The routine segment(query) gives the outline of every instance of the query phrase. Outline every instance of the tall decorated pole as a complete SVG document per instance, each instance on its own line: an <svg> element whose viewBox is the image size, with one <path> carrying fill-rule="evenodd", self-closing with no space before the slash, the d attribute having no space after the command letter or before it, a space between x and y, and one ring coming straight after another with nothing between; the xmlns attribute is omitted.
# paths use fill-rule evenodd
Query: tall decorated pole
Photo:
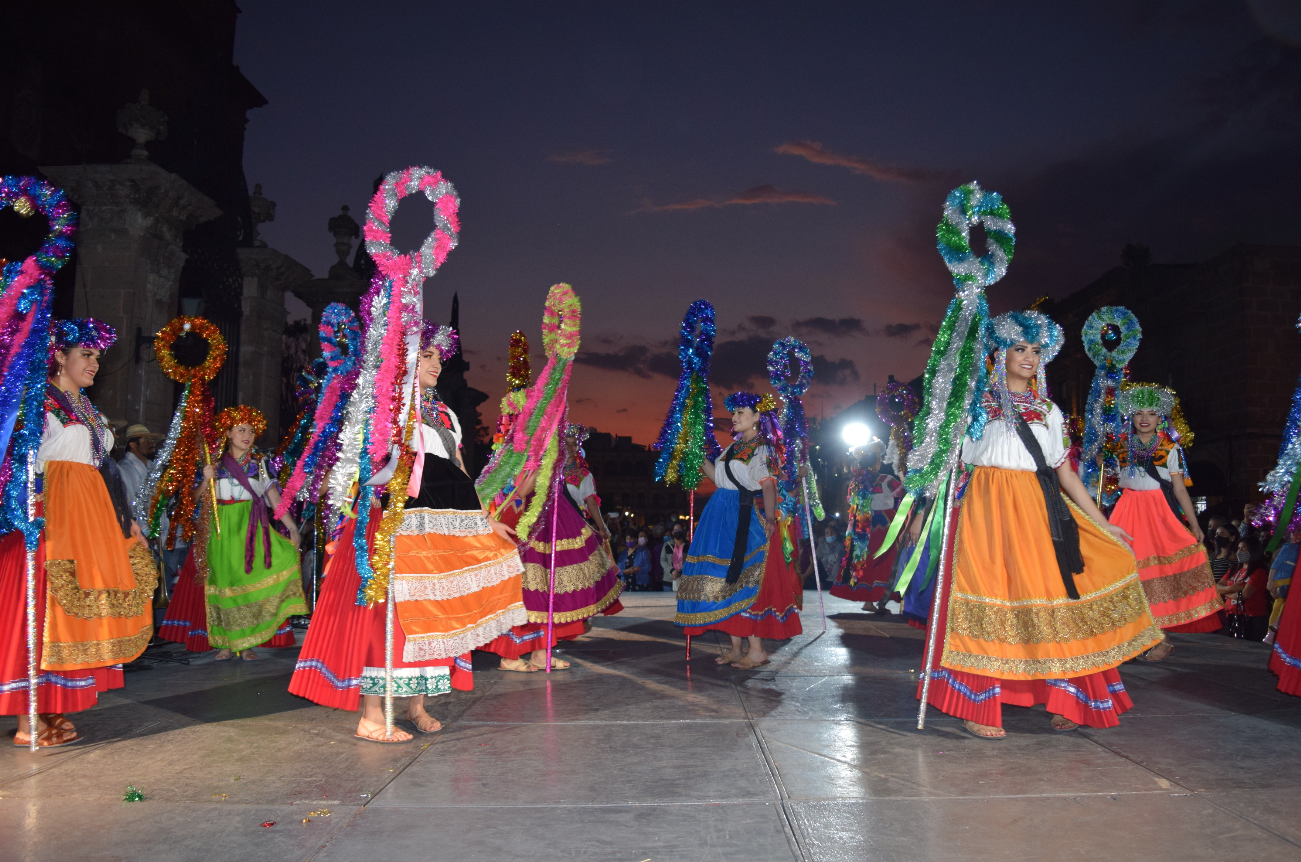
<svg viewBox="0 0 1301 862"><path fill-rule="evenodd" d="M21 261L6 262L0 272L0 456L4 456L0 468L0 532L21 531L25 546L25 621L28 668L27 688L28 692L29 751L37 750L40 671L35 557L44 521L37 509L35 461L44 429L44 405L47 377L54 273L65 264L72 250L77 216L62 189L29 176L5 176L0 182L0 208L11 207L24 219L39 213L48 220L49 231L38 251Z"/></svg>
<svg viewBox="0 0 1301 862"><path fill-rule="evenodd" d="M807 426L802 398L811 383L813 375L812 356L807 344L790 336L774 343L767 357L767 367L771 384L784 401L779 421L786 450L781 479L778 484L780 509L783 521L797 524L803 528L796 531L807 536L813 565L823 631L828 629L814 544L813 519L822 520L825 515L810 468ZM799 365L792 381L791 358L792 354Z"/></svg>
<svg viewBox="0 0 1301 862"><path fill-rule="evenodd" d="M1252 522L1258 526L1272 526L1272 536L1266 550L1272 553L1284 540L1289 533L1301 530L1301 513L1297 506L1298 492L1301 488L1301 381L1299 381L1293 396L1289 412L1283 429L1282 440L1276 465L1258 487L1266 494L1266 501L1257 508ZM1301 331L1301 319L1296 326Z"/></svg>
<svg viewBox="0 0 1301 862"><path fill-rule="evenodd" d="M881 548L887 548L899 534L917 500L924 496L934 501L920 541L930 544L931 558L938 560L936 598L944 596L944 579L962 438L969 433L979 439L988 420L981 406L981 396L987 384L985 328L990 316L984 290L1005 276L1014 251L1015 231L1008 209L999 194L985 191L975 181L952 190L946 198L943 216L936 231L938 249L953 278L956 291L938 331L923 378L923 400L913 431L914 447L908 458L908 472L904 483L908 492ZM932 612L925 655L918 727L923 727L938 633L935 621L938 615ZM987 253L977 256L970 246L970 230L977 225L985 229ZM922 554L914 552L899 581L910 579Z"/></svg>
<svg viewBox="0 0 1301 862"><path fill-rule="evenodd" d="M1085 410L1085 421L1079 471L1090 496L1097 500L1099 507L1114 505L1119 498L1117 449L1119 438L1125 431L1124 418L1118 406L1118 397L1121 385L1127 376L1127 365L1137 351L1143 332L1135 315L1126 308L1118 306L1105 306L1094 311L1086 321L1081 334L1086 353L1096 366Z"/></svg>

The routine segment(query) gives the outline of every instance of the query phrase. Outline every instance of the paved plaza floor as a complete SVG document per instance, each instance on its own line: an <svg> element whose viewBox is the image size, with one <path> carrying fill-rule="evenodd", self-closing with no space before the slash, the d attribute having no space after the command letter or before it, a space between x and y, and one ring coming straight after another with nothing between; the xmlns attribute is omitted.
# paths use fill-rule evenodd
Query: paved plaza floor
<svg viewBox="0 0 1301 862"><path fill-rule="evenodd" d="M186 666L158 663L74 718L87 741L65 749L31 754L6 742L0 758L0 859L63 862L206 860L428 862L627 862L839 860L1177 860L1301 860L1301 700L1275 692L1266 647L1212 635L1176 636L1177 652L1162 665L1126 664L1121 673L1136 705L1115 729L1054 733L1043 710L1006 709L1007 739L982 741L932 709L925 731L917 731L915 691L923 634L894 617L866 615L857 604L826 597L829 627L821 636L815 594L806 593L803 636L776 647L771 665L747 673L716 666L717 640L698 638L688 665L667 593L627 595L626 610L564 649L574 668L549 675L500 673L495 656L475 653L475 691L437 698L429 707L445 729L407 745L386 747L353 739L356 716L320 707L286 693L296 650L265 650L263 661L214 663L209 652ZM123 802L128 784L144 793L144 802Z"/></svg>

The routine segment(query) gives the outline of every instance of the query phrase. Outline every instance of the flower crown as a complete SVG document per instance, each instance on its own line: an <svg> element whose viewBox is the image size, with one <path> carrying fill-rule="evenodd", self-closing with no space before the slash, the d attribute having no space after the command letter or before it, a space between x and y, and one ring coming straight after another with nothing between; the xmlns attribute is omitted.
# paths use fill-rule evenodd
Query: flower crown
<svg viewBox="0 0 1301 862"><path fill-rule="evenodd" d="M420 347L422 351L432 349L438 353L441 361L445 362L454 356L457 350L459 339L457 332L449 326L437 324L431 321L424 321L422 328Z"/></svg>
<svg viewBox="0 0 1301 862"><path fill-rule="evenodd" d="M749 391L742 391L730 394L725 400L724 405L728 412L732 412L743 407L749 407L757 413L771 412L777 409L777 402L770 394L766 393L761 396Z"/></svg>
<svg viewBox="0 0 1301 862"><path fill-rule="evenodd" d="M232 428L242 424L247 424L254 428L255 436L259 436L265 432L267 427L266 419L257 408L246 405L239 405L224 409L216 417L215 424L219 434L224 435Z"/></svg>
<svg viewBox="0 0 1301 862"><path fill-rule="evenodd" d="M116 330L110 325L92 318L83 318L57 321L51 326L50 347L51 358L55 351L66 351L75 348L91 348L105 351L116 342Z"/></svg>
<svg viewBox="0 0 1301 862"><path fill-rule="evenodd" d="M1168 422L1161 426L1168 431L1172 439L1185 447L1190 447L1195 437L1183 414L1177 394L1172 390L1158 384L1122 381L1117 397L1117 407L1125 417L1132 417L1135 412L1151 409Z"/></svg>

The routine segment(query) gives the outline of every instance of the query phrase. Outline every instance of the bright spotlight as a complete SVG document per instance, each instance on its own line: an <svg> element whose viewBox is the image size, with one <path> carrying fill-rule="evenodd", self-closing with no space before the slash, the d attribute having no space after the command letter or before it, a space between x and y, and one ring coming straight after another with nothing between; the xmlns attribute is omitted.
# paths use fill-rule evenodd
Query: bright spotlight
<svg viewBox="0 0 1301 862"><path fill-rule="evenodd" d="M850 423L845 426L842 432L842 437L845 443L849 446L851 450L857 448L864 446L871 442L875 438L870 429L865 423Z"/></svg>

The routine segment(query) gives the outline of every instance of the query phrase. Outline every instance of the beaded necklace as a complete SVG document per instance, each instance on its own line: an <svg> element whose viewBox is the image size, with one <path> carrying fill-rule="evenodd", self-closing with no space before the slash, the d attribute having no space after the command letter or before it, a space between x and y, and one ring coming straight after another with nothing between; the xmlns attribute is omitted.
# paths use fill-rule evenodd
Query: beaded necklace
<svg viewBox="0 0 1301 862"><path fill-rule="evenodd" d="M79 424L86 426L89 432L93 464L97 468L101 465L107 454L103 432L110 427L81 388L75 391L63 390L51 383L47 391L47 406L64 425ZM63 407L71 409L70 415Z"/></svg>

